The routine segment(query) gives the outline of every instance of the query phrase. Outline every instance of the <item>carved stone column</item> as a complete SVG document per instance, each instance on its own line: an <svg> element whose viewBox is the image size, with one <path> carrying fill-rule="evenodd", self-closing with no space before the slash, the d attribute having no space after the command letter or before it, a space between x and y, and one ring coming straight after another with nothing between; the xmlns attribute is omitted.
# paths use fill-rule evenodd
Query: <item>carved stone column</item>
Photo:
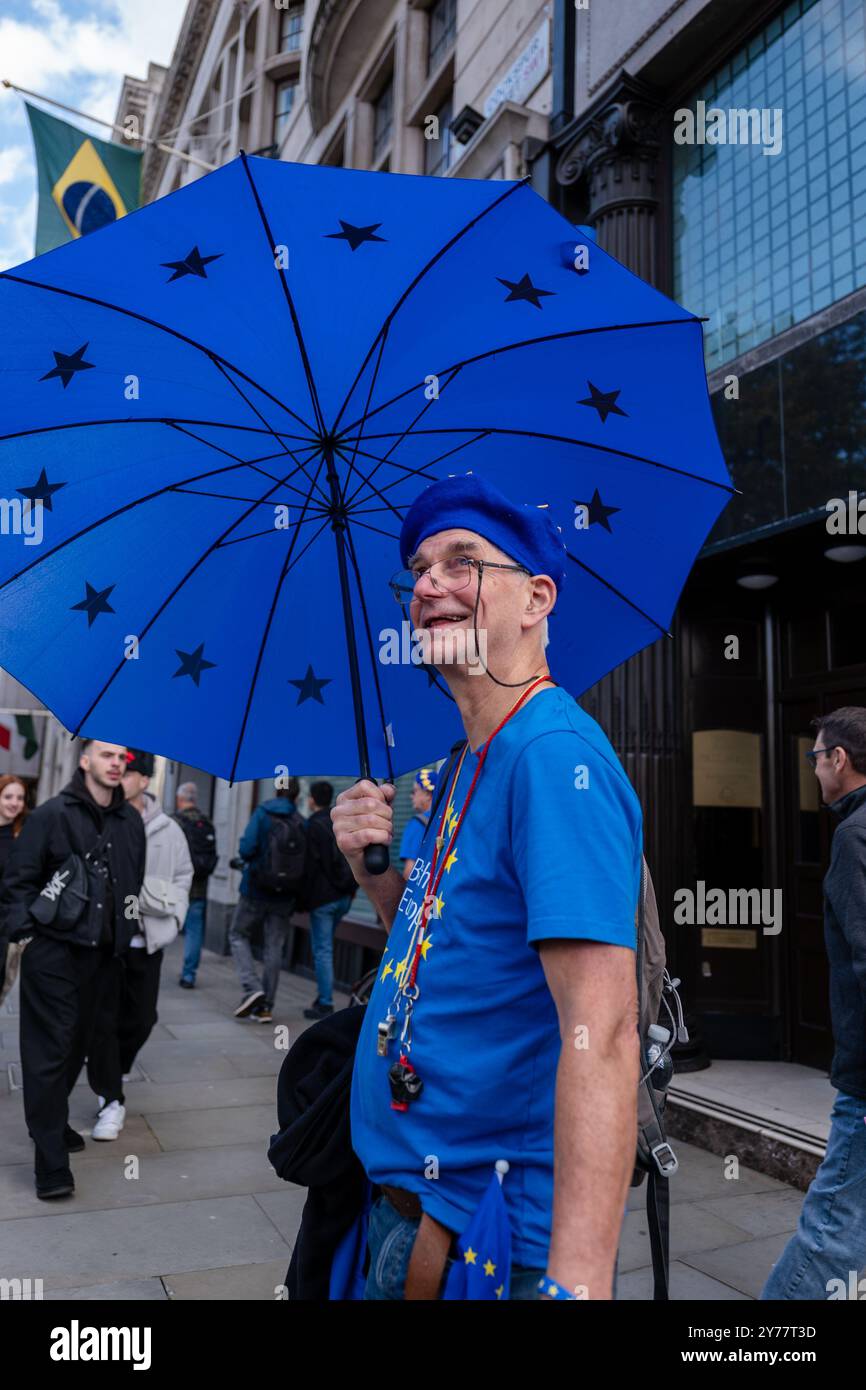
<svg viewBox="0 0 866 1390"><path fill-rule="evenodd" d="M659 167L662 109L653 90L624 72L602 98L561 132L555 143L560 151L555 170L556 182L564 188L583 184L589 202L588 221L595 229L599 245L650 283L658 284L661 259L658 231L659 191L657 185Z"/></svg>

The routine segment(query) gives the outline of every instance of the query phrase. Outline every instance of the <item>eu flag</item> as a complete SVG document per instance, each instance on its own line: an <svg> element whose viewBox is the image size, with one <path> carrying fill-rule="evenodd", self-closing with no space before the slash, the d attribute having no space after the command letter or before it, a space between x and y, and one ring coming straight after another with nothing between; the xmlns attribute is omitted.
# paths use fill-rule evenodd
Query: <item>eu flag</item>
<svg viewBox="0 0 866 1390"><path fill-rule="evenodd" d="M511 1248L511 1231L499 1176L494 1172L489 1185L468 1226L458 1240L458 1257L450 1270L442 1300L508 1300L510 1292Z"/></svg>

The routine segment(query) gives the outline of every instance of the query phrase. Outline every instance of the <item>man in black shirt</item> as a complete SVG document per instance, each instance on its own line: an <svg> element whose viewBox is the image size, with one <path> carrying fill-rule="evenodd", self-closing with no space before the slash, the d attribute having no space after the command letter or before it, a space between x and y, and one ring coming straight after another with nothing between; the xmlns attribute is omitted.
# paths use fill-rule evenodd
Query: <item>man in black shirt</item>
<svg viewBox="0 0 866 1390"><path fill-rule="evenodd" d="M310 789L312 812L307 823L307 863L304 899L309 910L312 948L318 989L317 999L304 1012L305 1018L318 1019L333 1013L333 939L336 926L349 910L357 884L347 861L337 847L329 810L333 799L333 786L325 780L313 783Z"/></svg>
<svg viewBox="0 0 866 1390"><path fill-rule="evenodd" d="M82 745L79 767L63 791L40 806L29 816L8 860L0 893L5 926L10 939L30 938L21 963L21 1054L25 1118L35 1145L36 1192L41 1199L65 1196L75 1191L67 1154L84 1148L84 1140L68 1125L68 1098L83 1064L100 1005L111 991L115 973L137 927L137 901L145 870L145 832L140 814L127 803L121 782L127 763L125 747L86 739ZM92 902L69 926L38 922L30 912L45 886L74 854L82 857L90 852L99 871ZM124 1104L119 1059L115 1048L97 1084L107 1103Z"/></svg>

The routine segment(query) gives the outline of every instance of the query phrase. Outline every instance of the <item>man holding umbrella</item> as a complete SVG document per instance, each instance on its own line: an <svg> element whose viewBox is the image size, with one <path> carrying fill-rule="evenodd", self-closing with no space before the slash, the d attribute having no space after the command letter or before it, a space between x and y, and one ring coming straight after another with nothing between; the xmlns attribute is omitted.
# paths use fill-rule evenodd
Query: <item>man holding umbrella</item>
<svg viewBox="0 0 866 1390"><path fill-rule="evenodd" d="M642 833L640 805L605 735L550 676L545 654L547 621L565 579L566 548L545 510L515 504L475 474L434 482L408 508L399 540L405 570L391 581L396 595L409 603L413 627L423 635L425 660L446 680L459 709L467 741L450 768L407 883L394 868L377 877L365 871L364 848L391 844L393 787L364 780L340 795L332 815L338 843L391 933L358 1043L352 1091L352 1143L370 1179L381 1189L369 1223L370 1268L365 1298L439 1298L455 1257L480 1264L498 1297L506 1290L503 1272L483 1249L458 1252L455 1241L474 1218L497 1164L511 1232L511 1298L610 1298L624 1204L634 1161L639 1054L634 950ZM487 636L484 675L465 664L466 631Z"/></svg>

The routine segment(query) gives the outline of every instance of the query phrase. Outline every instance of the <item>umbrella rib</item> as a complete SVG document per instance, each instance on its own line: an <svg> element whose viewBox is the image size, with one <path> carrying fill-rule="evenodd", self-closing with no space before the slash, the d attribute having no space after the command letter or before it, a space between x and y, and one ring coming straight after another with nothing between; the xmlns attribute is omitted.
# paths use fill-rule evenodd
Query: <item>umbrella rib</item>
<svg viewBox="0 0 866 1390"><path fill-rule="evenodd" d="M396 507L389 503L387 499L379 492L375 485L376 484L370 484L373 490L393 513L399 517L399 513ZM366 482L366 476L359 468L357 471ZM344 456L340 450L334 451L346 462Z"/></svg>
<svg viewBox="0 0 866 1390"><path fill-rule="evenodd" d="M400 445L407 436L411 434L418 422L439 397L428 398L413 420L387 451L384 458L378 462L369 475L361 475L368 485L372 485L370 480L382 465L390 461L389 457ZM346 505L349 507L363 487L361 482L347 500ZM458 374L459 367L448 378L442 390L445 391ZM363 434L363 427L359 432L358 444Z"/></svg>
<svg viewBox="0 0 866 1390"><path fill-rule="evenodd" d="M285 268L281 266L279 270L280 279L292 322L320 434L325 433L324 421L310 361L294 302L285 274ZM249 182L271 253L272 261L275 255L273 235L257 188L245 152L241 151L243 166Z"/></svg>
<svg viewBox="0 0 866 1390"><path fill-rule="evenodd" d="M737 494L739 490L730 484L721 482L663 462L605 445L582 439L534 431L492 426L470 426L417 430L413 436L476 432L480 430L485 434L499 434L574 445L652 466L717 488L731 494ZM391 438L392 434L366 435L366 441Z"/></svg>
<svg viewBox="0 0 866 1390"><path fill-rule="evenodd" d="M312 428L307 421L247 374L212 349L181 332L138 312L90 295L37 281L8 272L0 272L0 280L5 279L82 301L118 313L166 333L203 353L214 360L218 359L244 380L282 409L312 434Z"/></svg>
<svg viewBox="0 0 866 1390"><path fill-rule="evenodd" d="M280 437L254 404L245 394L239 385L228 374L215 356L212 360L214 364L237 393L270 432L277 443L282 445L286 453L297 465L298 461L292 451L284 444ZM306 472L304 464L299 465L305 477L309 480L309 476ZM330 500L321 491L320 495L326 503Z"/></svg>
<svg viewBox="0 0 866 1390"><path fill-rule="evenodd" d="M399 542L400 538L399 535L385 531L371 524L357 521L357 513L352 513L352 521L363 528L392 540Z"/></svg>
<svg viewBox="0 0 866 1390"><path fill-rule="evenodd" d="M276 528L271 527L266 530L230 540L223 543L216 548L221 549L234 545L240 544L250 540L270 535L280 534ZM327 515L321 525L289 567L290 571L309 547L318 537L330 520ZM317 520L322 513L315 513L303 520Z"/></svg>
<svg viewBox="0 0 866 1390"><path fill-rule="evenodd" d="M245 425L205 420L170 417L124 417L82 421L73 421L31 428L0 435L0 443L16 439L70 429L80 429L110 425L130 425L161 424L171 426L192 425L243 431L259 434L266 433L274 434L273 431ZM282 437L296 437L283 435L278 439L285 454L285 447L282 443ZM227 451L229 457L236 457ZM203 439L201 443L211 443ZM221 446L212 445L215 449Z"/></svg>
<svg viewBox="0 0 866 1390"><path fill-rule="evenodd" d="M659 634L672 638L672 634L667 627L656 620L614 585L604 578L584 562L573 555L570 551L566 550L567 557L617 597L624 602L643 618L659 630Z"/></svg>
<svg viewBox="0 0 866 1390"><path fill-rule="evenodd" d="M255 506L263 506L270 507L276 505L291 505L287 502L273 502L269 501L261 502L249 497L233 494L223 494L215 492L202 490L191 490L182 485L173 487L172 491L182 495L208 497L217 500L227 500L251 503ZM321 515L325 514L320 512L312 515Z"/></svg>
<svg viewBox="0 0 866 1390"><path fill-rule="evenodd" d="M137 635L139 642L149 631L182 588L231 532L251 515L254 507L248 507L244 513L229 525L216 541L211 542L159 606L152 616ZM72 733L73 737L78 734L84 722L91 714L121 671L127 663L124 656L115 668L78 722ZM264 500L274 488L269 488L260 500ZM293 475L287 473L286 480Z"/></svg>
<svg viewBox="0 0 866 1390"><path fill-rule="evenodd" d="M495 356L545 343L602 333L685 324L700 323L700 319L693 317L675 319L606 325L579 329L567 330L500 345L443 368L433 375L441 376L450 371L457 371ZM368 413L372 417L425 385L424 379L411 385ZM352 421L346 428L346 432L351 431L359 421Z"/></svg>
<svg viewBox="0 0 866 1390"><path fill-rule="evenodd" d="M310 486L301 516L295 524L294 533L281 569L262 636L237 739L229 780L234 782L237 766L265 650L283 583L289 570L292 555L298 536L300 525L324 463L324 454L320 459Z"/></svg>
<svg viewBox="0 0 866 1390"><path fill-rule="evenodd" d="M387 462L389 466L403 469L404 477L399 477L381 487L380 496L390 490L401 485L405 481L407 476L418 476L428 478L432 481L440 481L439 476L424 471L445 459L488 436L489 431L480 431L473 439L467 440L433 459L416 468L411 468L393 459L377 460L381 462ZM358 508L354 508L352 514L356 516L360 513ZM360 452L371 458L378 458L361 450ZM371 500L365 497L361 501ZM358 495L357 490L352 499Z"/></svg>
<svg viewBox="0 0 866 1390"><path fill-rule="evenodd" d="M485 217L494 210L504 201L526 185L527 179L513 184L465 224L425 265L417 274L400 296L386 317L360 366L336 417L333 428L336 433L340 421L372 354L380 340L388 331L397 313L426 274L471 230Z"/></svg>
<svg viewBox="0 0 866 1390"><path fill-rule="evenodd" d="M376 692L381 728L386 755L389 781L394 781L394 773L386 722L384 706L377 662L364 592L350 525L347 520L346 534L350 559L355 576L364 627L367 637L370 660Z"/></svg>
<svg viewBox="0 0 866 1390"><path fill-rule="evenodd" d="M354 469L354 464L360 442L363 437L363 430L367 419L367 415L378 375L387 336L386 332L382 337L376 364L372 376L368 392L363 415L355 442L355 450L352 456L344 483L348 484L349 477ZM345 491L341 486L340 491L341 500L345 501Z"/></svg>
<svg viewBox="0 0 866 1390"><path fill-rule="evenodd" d="M226 449L222 446L210 441L179 425L175 422L171 422L173 428L178 432L236 461L239 465L247 467L274 481L278 481L277 476L259 467L260 463L286 457L288 452L283 444L278 454L269 454L253 460L246 460ZM305 446L296 450L299 454L309 450L314 450L319 447L317 443ZM303 490L287 484L288 489L295 492L300 496L304 495ZM293 453L288 456L293 457Z"/></svg>
<svg viewBox="0 0 866 1390"><path fill-rule="evenodd" d="M134 499L95 521L91 522L35 558L21 569L4 580L0 581L0 591L30 571L84 536L131 510L179 488L178 481L173 481L143 496ZM190 478L181 480L180 485L213 477L235 470L245 464L231 464L194 475ZM285 480L277 480L278 484Z"/></svg>
<svg viewBox="0 0 866 1390"><path fill-rule="evenodd" d="M377 463L386 463L395 468L399 468L408 476L426 476L432 481L438 481L437 475L424 473L424 469L431 466L429 463L413 468L407 465L401 464L398 460L390 459L385 459L366 450L359 448L357 452L364 458L368 458ZM404 479L398 479L392 483L382 490L387 491L389 487L398 485ZM347 507L358 494L359 488L346 503Z"/></svg>

